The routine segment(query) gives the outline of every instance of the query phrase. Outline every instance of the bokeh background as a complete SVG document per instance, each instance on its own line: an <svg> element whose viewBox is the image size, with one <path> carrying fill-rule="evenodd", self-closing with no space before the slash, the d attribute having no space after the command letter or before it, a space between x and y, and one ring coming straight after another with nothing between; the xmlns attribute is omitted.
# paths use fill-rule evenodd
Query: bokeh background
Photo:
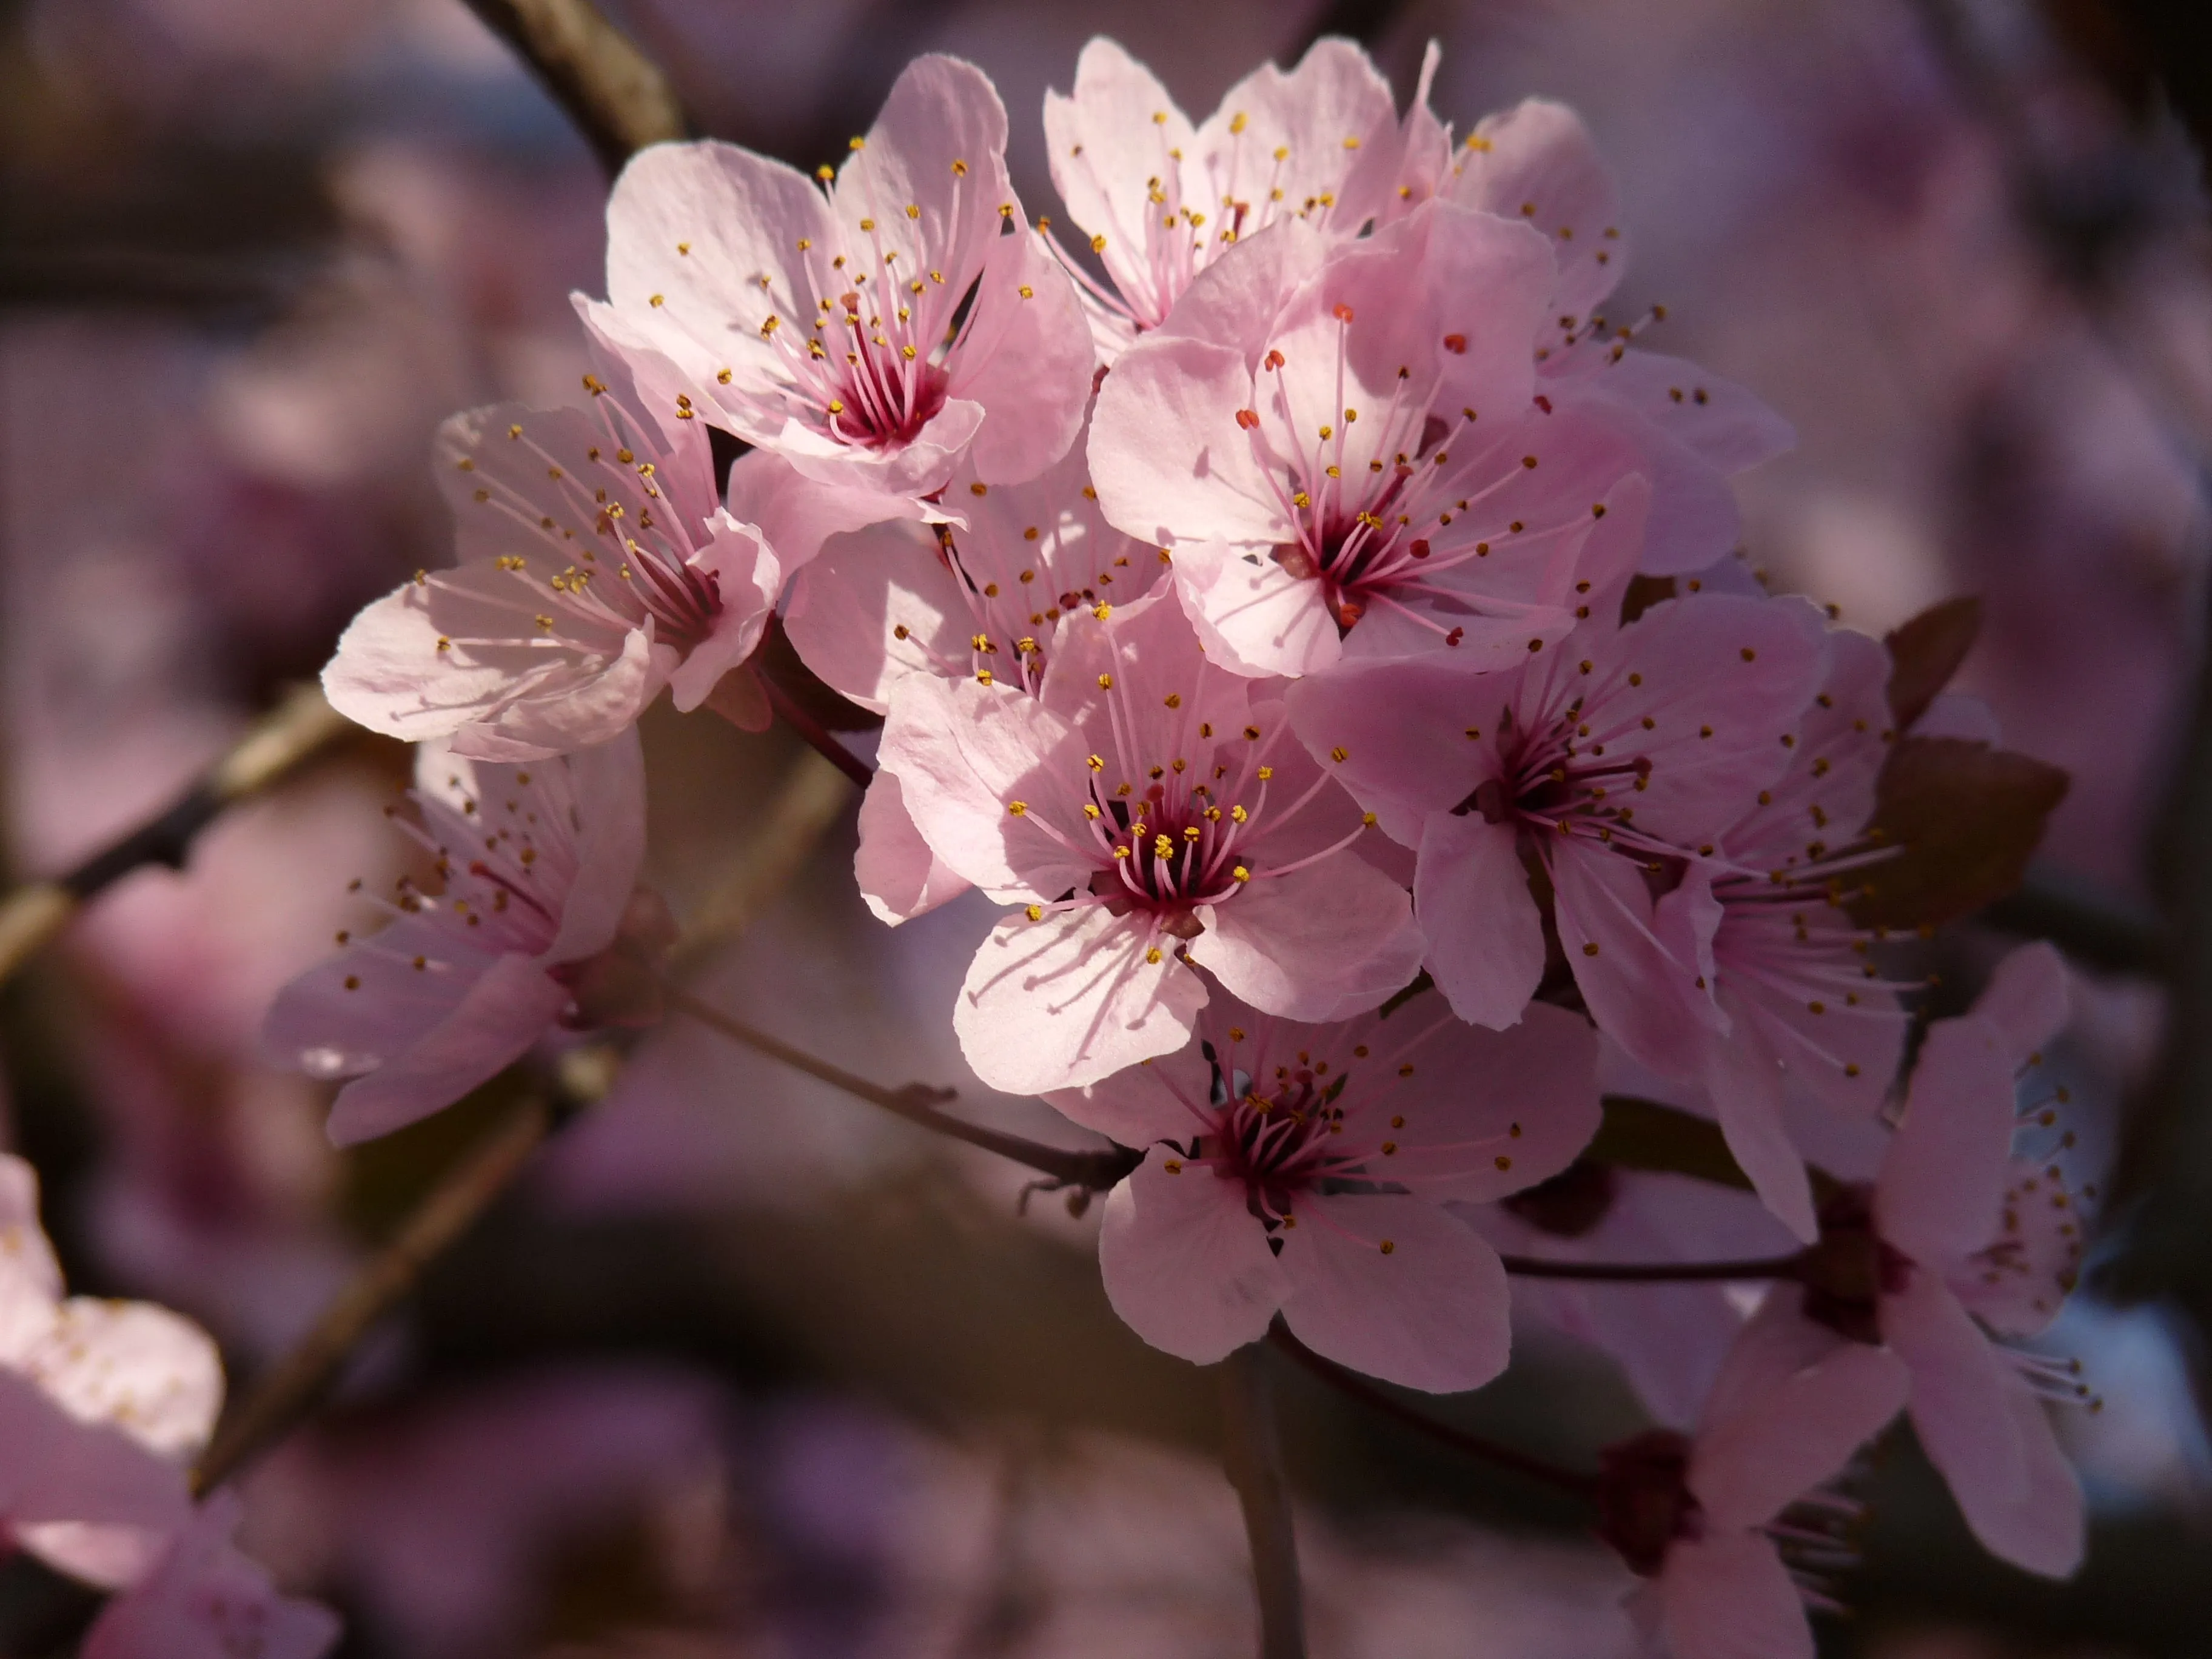
<svg viewBox="0 0 2212 1659"><path fill-rule="evenodd" d="M1575 102L1619 173L1635 256L1620 309L1668 308L1652 342L1750 385L1798 426L1800 449L1741 480L1751 562L1878 633L1949 593L1979 594L1985 628L1963 674L2020 748L2072 772L2030 896L1942 947L1943 996L1965 997L2014 927L2058 928L2085 967L2083 1010L2060 1055L2085 1160L2115 1165L2104 1242L2053 1351L2081 1356L2105 1406L2065 1423L2095 1515L2089 1565L2071 1585L2033 1582L1981 1557L1904 1435L1883 1448L1832 1652L1896 1659L2203 1653L2212 1612L2203 1332L2212 1290L2212 720L2200 706L2212 421L2212 269L2201 160L2212 36L2195 6L2090 0L1418 0L1399 4L1174 0L628 0L607 9L666 69L696 127L809 167L839 154L915 52L957 52L991 73L1013 115L1013 170L1031 212L1055 212L1036 112L1093 32L1115 33L1200 116L1243 72L1331 28L1360 34L1406 98L1427 39L1443 44L1435 105L1460 126L1533 93ZM348 1615L347 1657L1194 1656L1249 1651L1251 1595L1207 1377L1145 1349L1107 1310L1091 1255L1096 1223L1042 1197L1017 1214L1021 1178L685 1028L643 1041L615 1088L359 1354L337 1405L248 1481L247 1548ZM446 413L499 398L567 401L584 366L568 295L599 287L605 175L552 103L459 0L7 0L0 9L0 818L12 875L58 872L160 807L288 684L313 675L355 607L447 551L428 447ZM343 1158L321 1139L322 1090L260 1063L253 1034L271 992L361 916L345 884L400 867L380 816L404 759L364 741L203 836L184 872L143 871L105 896L0 1000L8 1141L37 1164L74 1285L175 1304L219 1335L237 1389L261 1372L500 1104L494 1097ZM1290 1375L1283 1404L1320 1654L1600 1659L1626 1652L1622 1571L1544 1490L1456 1460ZM1066 1136L1040 1106L988 1097L961 1066L948 1010L980 918L964 905L887 933L852 892L850 805L809 783L795 745L660 710L647 723L655 882L696 915L771 811L825 822L817 851L702 981L729 1008L882 1076L960 1085L966 1110ZM1644 1420L1609 1365L1532 1325L1506 1379L1447 1408L1455 1419L1572 1462ZM0 1639L46 1617L61 1589L20 1561L0 1570Z"/></svg>

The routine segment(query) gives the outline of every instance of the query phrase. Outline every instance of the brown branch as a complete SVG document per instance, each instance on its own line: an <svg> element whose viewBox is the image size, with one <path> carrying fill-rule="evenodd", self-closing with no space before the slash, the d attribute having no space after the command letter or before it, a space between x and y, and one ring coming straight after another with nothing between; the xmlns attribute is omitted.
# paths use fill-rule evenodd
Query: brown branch
<svg viewBox="0 0 2212 1659"><path fill-rule="evenodd" d="M1249 1541L1261 1620L1260 1659L1305 1659L1307 1646L1291 1501L1282 1459L1263 1347L1255 1342L1231 1352L1220 1369L1224 1469L1238 1496Z"/></svg>
<svg viewBox="0 0 2212 1659"><path fill-rule="evenodd" d="M1798 1279L1803 1272L1803 1257L1794 1254L1789 1256L1735 1261L1682 1263L1605 1263L1509 1255L1499 1257L1508 1273L1530 1278L1624 1283L1652 1282L1735 1281Z"/></svg>
<svg viewBox="0 0 2212 1659"><path fill-rule="evenodd" d="M195 836L225 810L295 774L343 738L360 731L331 709L316 687L301 688L264 717L166 810L61 876L19 887L0 900L0 984L58 934L80 906L131 872L152 863L181 869Z"/></svg>
<svg viewBox="0 0 2212 1659"><path fill-rule="evenodd" d="M862 789L869 787L875 769L845 746L771 674L764 672L759 676L772 710L791 730Z"/></svg>
<svg viewBox="0 0 2212 1659"><path fill-rule="evenodd" d="M1109 1190L1138 1165L1142 1154L1123 1147L1087 1151L1064 1149L968 1121L937 1109L939 1103L954 1097L955 1091L916 1083L888 1089L822 1060L756 1028L675 985L663 981L667 1005L720 1034L918 1126L1007 1158L1046 1176L1054 1187L1091 1192Z"/></svg>
<svg viewBox="0 0 2212 1659"><path fill-rule="evenodd" d="M544 1100L533 1097L517 1106L436 1186L380 1252L365 1267L225 1423L192 1472L195 1491L204 1492L223 1483L306 1419L321 1403L361 1339L411 1290L423 1268L471 1226L514 1179L553 1127L553 1115Z"/></svg>
<svg viewBox="0 0 2212 1659"><path fill-rule="evenodd" d="M661 70L586 0L465 0L472 11L516 52L589 143L610 175L617 174L632 154L653 143L686 137L690 128L674 92Z"/></svg>

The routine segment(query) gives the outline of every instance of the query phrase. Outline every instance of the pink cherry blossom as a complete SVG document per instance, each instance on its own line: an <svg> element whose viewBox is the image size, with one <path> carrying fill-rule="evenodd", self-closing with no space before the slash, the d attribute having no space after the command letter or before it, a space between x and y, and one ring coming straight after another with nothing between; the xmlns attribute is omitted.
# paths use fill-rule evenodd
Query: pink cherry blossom
<svg viewBox="0 0 2212 1659"><path fill-rule="evenodd" d="M956 1004L955 1025L969 1062L988 1085L1022 1094L1079 1085L1183 1044L1208 994L1191 964L1205 965L1234 995L1289 1018L1336 1019L1376 1006L1413 977L1421 945L1405 890L1353 850L1364 830L1361 812L1290 736L1280 705L1206 659L1172 594L1161 589L1130 605L1062 617L1037 696L1005 685L911 678L894 701L881 750L924 845L958 877L1021 908L998 927L979 951Z"/></svg>
<svg viewBox="0 0 2212 1659"><path fill-rule="evenodd" d="M1290 73L1267 64L1231 88L1214 114L1195 127L1151 71L1111 40L1097 37L1080 53L1073 93L1047 92L1043 121L1052 175L1069 215L1105 268L1109 285L1097 284L1073 258L1064 260L1080 284L1102 362L1109 364L1142 333L1163 324L1197 275L1230 247L1275 223L1295 220L1334 237L1349 240L1385 209L1401 148L1390 86L1358 45L1334 37L1317 40Z"/></svg>
<svg viewBox="0 0 2212 1659"><path fill-rule="evenodd" d="M901 74L874 128L820 188L787 165L723 143L663 144L643 150L624 168L608 205L608 301L584 305L587 323L614 348L665 358L677 405L778 454L803 477L836 491L878 499L874 518L894 517L943 487L963 453L989 483L1031 478L1064 453L1079 428L1095 359L1073 283L1025 224L1004 165L1006 114L989 82L973 64L933 54L917 58Z"/></svg>
<svg viewBox="0 0 2212 1659"><path fill-rule="evenodd" d="M229 1540L242 1515L242 1504L227 1490L207 1499L147 1577L107 1604L84 1638L82 1659L320 1659L336 1645L342 1629L337 1616L319 1603L283 1596L264 1570L234 1550Z"/></svg>
<svg viewBox="0 0 2212 1659"><path fill-rule="evenodd" d="M1335 244L1294 222L1241 246L1206 273L1169 327L1123 356L1102 390L1090 452L1103 507L1121 530L1173 550L1176 582L1212 654L1247 673L1303 675L1328 667L1340 658L1456 651L1473 667L1499 667L1614 603L1636 565L1645 493L1627 421L1537 398L1528 345L1553 273L1541 239L1525 228L1446 204L1430 204L1367 239Z"/></svg>
<svg viewBox="0 0 2212 1659"><path fill-rule="evenodd" d="M2047 944L2014 951L1970 1014L1931 1024L1917 1055L1901 1121L1871 1188L1849 1188L1824 1213L1824 1236L1805 1288L1778 1287L1759 1320L1797 1323L1832 1344L1881 1341L1911 1370L1911 1415L1920 1440L1979 1540L1994 1553L2032 1571L2063 1577L2078 1565L2084 1542L2081 1497L2038 1395L2072 1398L2084 1390L2064 1368L2010 1351L1992 1337L2031 1337L2050 1324L2070 1287L2082 1240L2072 1200L2057 1170L2014 1158L2015 1082L2068 1018L2064 969Z"/></svg>
<svg viewBox="0 0 2212 1659"><path fill-rule="evenodd" d="M1558 939L1598 1025L1638 1055L1661 1054L1678 1073L1702 1053L1698 1033L1721 1023L1710 988L1656 935L1652 884L1715 843L1778 773L1792 751L1784 746L1826 674L1826 646L1817 611L1803 603L1703 593L1660 605L1623 629L1595 620L1503 673L1473 674L1431 659L1353 665L1292 685L1287 703L1302 739L1399 842L1416 848L1415 904L1429 941L1425 964L1459 1014L1498 1029L1517 1019L1546 973L1546 921L1528 881L1532 862L1550 886Z"/></svg>
<svg viewBox="0 0 2212 1659"><path fill-rule="evenodd" d="M1595 1038L1584 1020L1545 1007L1507 1034L1473 1029L1431 1003L1323 1027L1279 1021L1221 994L1209 1002L1197 1025L1202 1041L1052 1100L1070 1116L1127 1145L1148 1148L1144 1163L1108 1197L1100 1247L1104 1286L1118 1313L1151 1344L1196 1363L1211 1363L1262 1335L1279 1310L1301 1341L1342 1364L1407 1386L1443 1393L1477 1388L1504 1368L1510 1340L1504 1273L1491 1246L1438 1206L1445 1200L1489 1202L1558 1175L1596 1132Z"/></svg>
<svg viewBox="0 0 2212 1659"><path fill-rule="evenodd" d="M222 1372L214 1343L196 1325L154 1304L64 1295L60 1271L39 1221L37 1176L24 1161L0 1153L0 1526L12 1540L64 1571L109 1589L129 1583L144 1571L191 1509L182 1464L204 1445L222 1400Z"/></svg>
<svg viewBox="0 0 2212 1659"><path fill-rule="evenodd" d="M967 522L929 528L894 520L835 538L797 580L785 613L788 635L807 665L828 683L863 706L882 712L902 680L913 675L1041 689L1048 655L1043 645L1065 613L1140 597L1164 571L1158 556L1103 521L1080 442L1038 478L1020 484L988 486L963 464L948 490ZM896 767L880 766L863 802L855 868L863 897L878 917L894 925L955 897L969 885L929 854L905 811Z"/></svg>
<svg viewBox="0 0 2212 1659"><path fill-rule="evenodd" d="M411 741L451 737L454 753L488 761L528 761L607 741L633 722L665 685L686 712L712 700L744 725L766 726L766 701L744 663L761 641L785 571L757 527L738 521L720 503L708 438L699 422L655 417L635 382L611 368L613 382L587 374L588 410L487 407L453 417L440 432L438 474L459 521L459 568L424 574L363 611L347 630L322 678L333 707L372 729Z"/></svg>
<svg viewBox="0 0 2212 1659"><path fill-rule="evenodd" d="M1632 1597L1630 1609L1668 1659L1812 1659L1815 1649L1803 1609L1811 1586L1802 1589L1776 1543L1795 1531L1778 1519L1793 1503L1807 1500L1833 1511L1838 1502L1815 1491L1839 1474L1857 1449L1888 1423L1904 1402L1907 1383L1903 1366L1887 1352L1862 1346L1812 1350L1787 1331L1753 1322L1738 1339L1716 1381L1693 1438L1659 1429L1608 1449L1599 1484L1600 1533L1648 1583Z"/></svg>
<svg viewBox="0 0 2212 1659"><path fill-rule="evenodd" d="M1858 633L1831 631L1828 678L1794 730L1783 734L1789 763L1743 816L1717 836L1718 854L1692 861L1678 886L1657 902L1656 928L1678 969L1686 963L1711 987L1721 1019L1666 1036L1664 1046L1633 1041L1650 1028L1626 1027L1622 1034L1639 1059L1664 1071L1688 1061L1693 1069L1674 1074L1704 1085L1737 1160L1770 1207L1807 1243L1819 1232L1803 1161L1784 1124L1784 1085L1850 1115L1867 1119L1880 1110L1898 1072L1907 1018L1893 989L1868 958L1872 939L1852 925L1839 900L1840 878L1870 855L1859 836L1874 812L1876 782L1893 732L1887 696L1890 659L1880 643ZM1638 962L1601 956L1581 965L1583 982L1612 980L1603 1000L1624 1004L1639 994Z"/></svg>
<svg viewBox="0 0 2212 1659"><path fill-rule="evenodd" d="M341 933L341 954L298 977L276 997L263 1041L272 1055L319 1077L351 1079L338 1093L327 1127L341 1146L381 1135L450 1104L516 1060L572 1012L577 983L632 922L632 899L645 842L642 755L633 727L608 743L526 767L470 762L434 744L419 750L413 800L420 821L396 820L435 860L443 890L427 894L404 877L383 930L357 941Z"/></svg>

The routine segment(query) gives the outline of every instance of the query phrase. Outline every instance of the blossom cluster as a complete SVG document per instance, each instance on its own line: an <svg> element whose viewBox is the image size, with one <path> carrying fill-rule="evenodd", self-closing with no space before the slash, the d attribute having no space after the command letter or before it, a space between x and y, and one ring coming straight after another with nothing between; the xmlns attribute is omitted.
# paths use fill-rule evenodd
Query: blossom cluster
<svg viewBox="0 0 2212 1659"><path fill-rule="evenodd" d="M2006 1346L2047 1326L2069 1285L2080 1235L2058 1170L2014 1157L2018 1085L2067 1016L2063 972L2047 949L2010 958L1977 1007L1923 1031L1865 904L1901 852L1878 818L1891 757L1912 743L1988 750L1986 722L1935 686L1907 697L1903 647L1845 629L1807 599L1767 594L1741 562L1731 476L1787 448L1790 428L1745 389L1642 343L1650 322L1607 312L1629 253L1612 179L1573 112L1532 100L1455 137L1427 107L1434 52L1408 111L1357 47L1324 40L1291 71L1261 68L1196 123L1119 46L1094 40L1043 117L1063 224L1028 212L1006 173L1007 112L980 70L948 57L916 60L840 167L815 175L718 142L657 145L630 161L609 204L606 298L577 301L593 364L577 408L475 410L447 422L437 463L459 526L457 558L362 611L324 676L334 706L420 749L414 805L398 815L437 875L392 896L390 923L287 989L269 1024L276 1051L343 1087L330 1126L342 1141L378 1135L447 1106L561 1029L623 1018L624 975L666 938L666 910L637 885L646 836L639 714L661 694L757 729L791 700L763 645L778 629L814 678L882 722L854 871L870 909L896 926L975 889L1001 909L950 1003L954 1030L986 1085L1048 1101L1133 1155L1104 1205L1099 1259L1107 1296L1146 1341L1203 1364L1283 1328L1328 1359L1417 1390L1476 1389L1505 1367L1511 1302L1500 1242L1559 1253L1644 1195L1599 1157L1601 1072L1632 1067L1717 1132L1776 1225L1802 1247L1747 1319L1727 1310L1697 1397L1650 1403L1677 1421L1607 1455L1600 1531L1651 1584L1637 1606L1677 1657L1812 1651L1777 1517L1822 1489L1903 1410L1987 1546L2035 1571L2065 1573L2080 1554L2081 1501L2038 1400L2067 1386ZM1884 1140L1862 1181L1808 1166L1803 1124L1826 1113ZM1607 1327L1631 1374L1684 1335L1656 1316ZM720 479L710 428L744 450Z"/></svg>

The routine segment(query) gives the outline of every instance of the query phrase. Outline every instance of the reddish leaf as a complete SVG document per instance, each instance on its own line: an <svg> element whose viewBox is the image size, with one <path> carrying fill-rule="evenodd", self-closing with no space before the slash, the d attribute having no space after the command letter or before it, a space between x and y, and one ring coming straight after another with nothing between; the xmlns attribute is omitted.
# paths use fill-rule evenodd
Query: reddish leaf
<svg viewBox="0 0 2212 1659"><path fill-rule="evenodd" d="M1899 730L1906 729L1921 717L1957 672L1975 641L1980 622L1979 599L1966 595L1941 602L1904 623L1885 638L1893 663L1887 693Z"/></svg>
<svg viewBox="0 0 2212 1659"><path fill-rule="evenodd" d="M2049 817L2065 793L2069 781L2064 771L2027 757L1961 738L1902 738L1894 744L1882 771L1871 836L1904 849L1893 857L1865 866L1863 882L1850 901L1850 915L1860 926L1904 928L1938 925L1980 908L2018 888Z"/></svg>

